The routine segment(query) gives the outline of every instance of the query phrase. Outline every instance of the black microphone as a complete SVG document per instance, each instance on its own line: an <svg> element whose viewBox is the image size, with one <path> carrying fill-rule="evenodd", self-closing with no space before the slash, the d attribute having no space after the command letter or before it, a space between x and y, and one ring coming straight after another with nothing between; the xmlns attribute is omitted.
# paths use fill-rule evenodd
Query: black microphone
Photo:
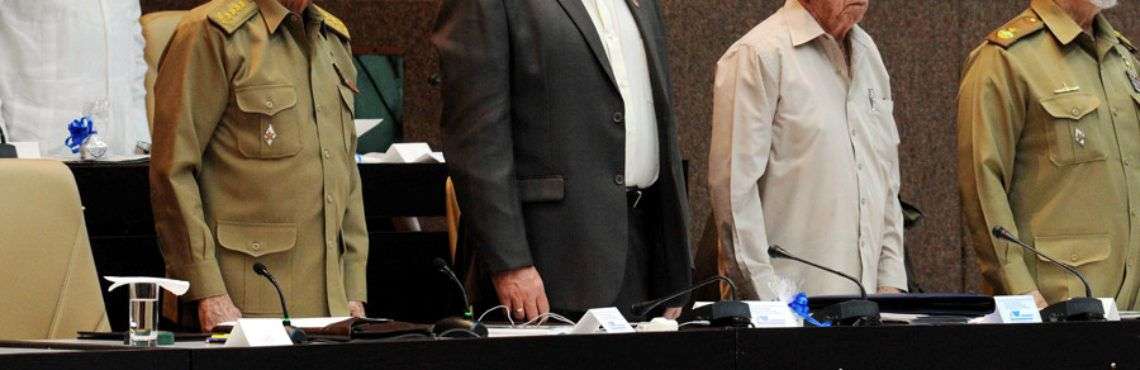
<svg viewBox="0 0 1140 370"><path fill-rule="evenodd" d="M488 329L481 323L472 321L473 315L467 291L463 284L458 278L451 268L448 262L441 258L434 258L433 264L437 271L446 275L460 293L462 297L464 306L464 317L449 317L436 322L432 329L433 333L440 337L487 337L488 333Z"/></svg>
<svg viewBox="0 0 1140 370"><path fill-rule="evenodd" d="M867 293L863 284L857 279L847 274L815 263L795 256L778 245L770 245L768 252L769 256L775 258L779 258L791 260L806 264L816 268L844 278L852 282L857 285L860 291L860 295L861 299L867 299Z"/></svg>
<svg viewBox="0 0 1140 370"><path fill-rule="evenodd" d="M675 292L665 297L653 300L636 303L629 308L634 317L643 318L652 311L667 302L701 288L717 282L724 282L728 284L730 288L730 292L731 300L736 301L736 287L733 281L723 276L714 276L709 278L681 290Z"/></svg>
<svg viewBox="0 0 1140 370"><path fill-rule="evenodd" d="M709 321L711 326L724 327L746 327L751 324L751 311L747 304L736 300L736 285L732 280L722 276L713 276L702 281L658 299L637 303L631 306L629 310L632 320L643 321L649 319L648 315L654 310L664 304L701 288L717 282L724 282L729 286L731 300L717 302L688 311L684 314L686 321Z"/></svg>
<svg viewBox="0 0 1140 370"><path fill-rule="evenodd" d="M12 145L7 143L7 139L3 127L0 127L0 158L17 158L17 152L16 147Z"/></svg>
<svg viewBox="0 0 1140 370"><path fill-rule="evenodd" d="M854 283L860 289L860 299L854 299L834 304L816 311L812 316L823 321L829 321L842 326L877 326L881 324L880 312L878 304L867 299L866 289L859 280L847 274L795 256L778 245L770 245L767 252L771 258L778 258L796 261L846 279Z"/></svg>
<svg viewBox="0 0 1140 370"><path fill-rule="evenodd" d="M1081 281L1085 289L1085 298L1074 298L1067 301L1051 305L1040 311L1044 321L1049 322L1076 321L1104 321L1103 303L1098 299L1094 298L1091 287L1086 277L1074 267L1058 260L1030 246L1013 235L1013 233L1001 226L993 227L992 234L995 238L1013 243L1029 251L1074 275Z"/></svg>
<svg viewBox="0 0 1140 370"><path fill-rule="evenodd" d="M304 343L307 339L303 330L299 328L293 327L287 310L286 299L275 277L271 274L266 266L262 262L258 262L253 265L253 271L258 275L262 276L268 280L270 284L274 287L279 297L279 301L281 305L283 316L283 325L294 344Z"/></svg>

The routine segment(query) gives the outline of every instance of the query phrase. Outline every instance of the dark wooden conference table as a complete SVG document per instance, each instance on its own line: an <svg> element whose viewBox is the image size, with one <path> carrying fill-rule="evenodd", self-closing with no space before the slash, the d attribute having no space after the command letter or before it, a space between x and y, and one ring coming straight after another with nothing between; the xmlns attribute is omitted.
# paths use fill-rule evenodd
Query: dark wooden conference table
<svg viewBox="0 0 1140 370"><path fill-rule="evenodd" d="M1140 369L1140 321L1116 322L1004 325L899 326L851 328L736 329L699 329L668 333L576 335L512 338L431 340L423 339L388 342L363 342L256 348L213 348L199 344L185 348L163 348L148 350L126 350L74 345L53 345L40 342L0 342L0 368L7 369L330 369L845 369Z"/></svg>

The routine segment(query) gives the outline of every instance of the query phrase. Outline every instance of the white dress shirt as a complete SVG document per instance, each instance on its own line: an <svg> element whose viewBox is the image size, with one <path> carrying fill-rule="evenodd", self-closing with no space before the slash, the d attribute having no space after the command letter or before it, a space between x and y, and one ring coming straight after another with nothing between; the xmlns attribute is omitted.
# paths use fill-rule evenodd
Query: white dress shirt
<svg viewBox="0 0 1140 370"><path fill-rule="evenodd" d="M85 114L88 106L98 102L106 102L107 109L93 112L95 128L108 147L108 156L133 155L138 142L151 142L147 119L145 79L147 68L144 58L144 40L139 22L140 8L138 1L93 0L89 1L59 0L0 0L0 100L4 100L0 113L3 118L8 139L14 141L38 142L41 153L46 157L69 159L79 158L64 145L69 121Z"/></svg>
<svg viewBox="0 0 1140 370"><path fill-rule="evenodd" d="M626 187L648 188L658 180L660 161L657 121L646 53L642 37L633 14L624 0L582 0L597 30L603 45L621 95L624 102L626 139L625 154L625 183Z"/></svg>
<svg viewBox="0 0 1140 370"><path fill-rule="evenodd" d="M715 86L713 128L709 167L710 189L721 245L721 270L743 286L745 295L767 299L779 298L774 283L778 277L811 295L858 293L853 283L793 261L768 259L768 245L778 245L795 255L852 275L873 292L878 287L907 288L903 256L903 223L899 200L898 135L894 120L889 78L878 51L870 36L857 26L848 33L850 67L838 41L826 33L797 0L788 0L785 6L733 45L719 62Z"/></svg>

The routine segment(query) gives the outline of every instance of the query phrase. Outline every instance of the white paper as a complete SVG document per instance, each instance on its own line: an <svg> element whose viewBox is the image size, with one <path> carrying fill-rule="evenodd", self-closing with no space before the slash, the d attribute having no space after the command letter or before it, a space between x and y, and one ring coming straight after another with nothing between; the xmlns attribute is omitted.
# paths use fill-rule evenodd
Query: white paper
<svg viewBox="0 0 1140 370"><path fill-rule="evenodd" d="M350 319L352 317L318 317L314 318L292 318L291 321L292 326L304 329L317 329L326 327L329 325Z"/></svg>
<svg viewBox="0 0 1140 370"><path fill-rule="evenodd" d="M1099 298L1102 304L1106 321L1121 321L1121 314L1119 310L1116 302L1114 298Z"/></svg>
<svg viewBox="0 0 1140 370"><path fill-rule="evenodd" d="M15 147L17 154L17 158L22 159L42 159L39 142L7 142Z"/></svg>
<svg viewBox="0 0 1140 370"><path fill-rule="evenodd" d="M254 347L277 346L288 346L293 345L292 341L289 337L287 332L280 319L268 318L270 319L239 319L230 334L224 345L226 347Z"/></svg>
<svg viewBox="0 0 1140 370"><path fill-rule="evenodd" d="M569 334L574 327L566 326L550 326L516 327L488 326L488 338L522 337L547 336L562 335Z"/></svg>
<svg viewBox="0 0 1140 370"><path fill-rule="evenodd" d="M433 152L428 144L424 143L397 143L390 146L386 153L370 153L357 156L358 163L372 164L377 163L445 163L444 155L440 152Z"/></svg>
<svg viewBox="0 0 1140 370"><path fill-rule="evenodd" d="M571 333L575 334L610 333L633 333L635 330L615 307L589 309L574 327Z"/></svg>
<svg viewBox="0 0 1140 370"><path fill-rule="evenodd" d="M178 296L185 294L189 290L190 283L185 281L161 278L147 277L113 277L109 276L104 278L113 283L108 289L109 292L121 286L136 283L153 283L158 285L164 289Z"/></svg>
<svg viewBox="0 0 1140 370"><path fill-rule="evenodd" d="M1042 319L1033 297L1028 295L1021 295L1019 296L995 296L996 313L1002 324L1042 323Z"/></svg>
<svg viewBox="0 0 1140 370"><path fill-rule="evenodd" d="M759 328L799 327L803 324L795 315L786 303L773 301L746 301L749 307L753 326Z"/></svg>
<svg viewBox="0 0 1140 370"><path fill-rule="evenodd" d="M378 126L385 120L381 119L357 119L353 121L355 126L355 131L358 137L362 136L369 131Z"/></svg>

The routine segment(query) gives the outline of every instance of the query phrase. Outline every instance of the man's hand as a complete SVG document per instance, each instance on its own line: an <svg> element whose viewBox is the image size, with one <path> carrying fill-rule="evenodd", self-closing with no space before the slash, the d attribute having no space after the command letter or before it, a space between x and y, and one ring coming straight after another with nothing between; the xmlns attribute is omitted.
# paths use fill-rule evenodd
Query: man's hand
<svg viewBox="0 0 1140 370"><path fill-rule="evenodd" d="M198 301L198 318L202 332L210 332L216 325L226 322L234 321L242 317L242 313L234 304L228 295L222 295L218 296L210 297Z"/></svg>
<svg viewBox="0 0 1140 370"><path fill-rule="evenodd" d="M664 318L672 320L676 320L680 315L682 313L683 307L670 307L665 310L663 314Z"/></svg>
<svg viewBox="0 0 1140 370"><path fill-rule="evenodd" d="M877 290L877 294L901 294L904 292L903 291L897 288L884 286L880 286Z"/></svg>
<svg viewBox="0 0 1140 370"><path fill-rule="evenodd" d="M358 318L365 318L365 314L364 303L360 301L349 301L348 306L349 312L351 317Z"/></svg>
<svg viewBox="0 0 1140 370"><path fill-rule="evenodd" d="M541 277L534 266L522 268L495 273L492 278L500 303L508 308L515 319L531 321L541 315L549 312L549 304Z"/></svg>
<svg viewBox="0 0 1140 370"><path fill-rule="evenodd" d="M1045 308L1049 305L1048 302L1038 290L1036 290L1030 293L1034 298L1036 304L1039 310Z"/></svg>

